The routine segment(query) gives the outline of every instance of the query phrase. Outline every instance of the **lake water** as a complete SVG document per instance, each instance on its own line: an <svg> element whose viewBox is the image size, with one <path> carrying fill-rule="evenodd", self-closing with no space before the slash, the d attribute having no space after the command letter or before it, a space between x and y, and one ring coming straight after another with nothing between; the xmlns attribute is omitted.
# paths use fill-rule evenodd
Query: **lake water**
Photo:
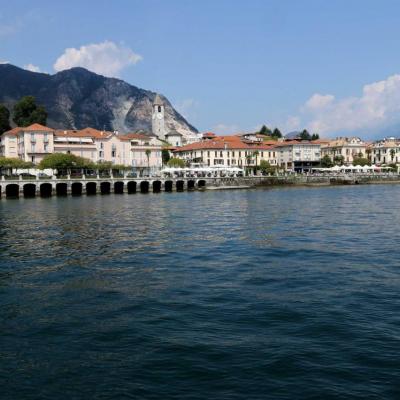
<svg viewBox="0 0 400 400"><path fill-rule="evenodd" d="M8 200L0 200L0 399L377 399L400 399L400 211L400 185L369 186L218 191Z"/></svg>

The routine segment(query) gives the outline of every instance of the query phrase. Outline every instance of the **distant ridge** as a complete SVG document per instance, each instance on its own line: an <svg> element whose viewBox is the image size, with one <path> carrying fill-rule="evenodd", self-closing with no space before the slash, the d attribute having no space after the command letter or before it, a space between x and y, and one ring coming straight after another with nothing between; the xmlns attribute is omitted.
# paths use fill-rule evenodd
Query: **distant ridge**
<svg viewBox="0 0 400 400"><path fill-rule="evenodd" d="M9 64L0 64L0 103L5 103L11 111L16 101L27 95L34 95L38 103L44 105L49 114L47 124L53 128L80 129L90 126L100 130L117 130L121 133L142 130L151 133L152 104L155 98L156 93L136 87L116 78L108 78L78 67L59 72L53 75L28 71ZM167 130L176 130L184 135L197 132L197 129L187 122L185 118L176 111L166 97L160 96L165 105L165 124Z"/></svg>

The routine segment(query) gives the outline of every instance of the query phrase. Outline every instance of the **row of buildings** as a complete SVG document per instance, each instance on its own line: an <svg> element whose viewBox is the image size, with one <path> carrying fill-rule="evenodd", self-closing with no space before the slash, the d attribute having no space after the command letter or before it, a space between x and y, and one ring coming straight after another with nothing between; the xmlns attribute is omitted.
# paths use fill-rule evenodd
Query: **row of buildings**
<svg viewBox="0 0 400 400"><path fill-rule="evenodd" d="M174 149L174 155L190 162L200 163L211 166L217 165L247 167L253 167L260 164L263 159L272 166L291 171L308 171L312 168L320 165L321 159L327 156L334 162L345 165L352 165L357 159L364 158L376 166L400 163L400 139L389 138L373 142L366 142L357 137L342 137L331 140L317 140L313 141L295 140L265 141L263 135L249 134L229 136L217 136L211 133L203 134L203 140L197 143L188 144Z"/></svg>
<svg viewBox="0 0 400 400"><path fill-rule="evenodd" d="M271 166L290 171L307 171L320 164L322 158L328 156L333 161L347 165L352 164L356 158L367 158L373 165L400 164L400 140L390 138L372 143L366 142L357 137L347 138L343 137L330 140L303 141L299 140L267 140L263 135L252 133L238 135L218 136L212 133L194 134L189 137L173 130L166 133L164 120L165 116L164 104L157 94L153 105L152 134L134 133L122 134L89 128L78 130L60 130L37 124L26 127L17 127L0 135L0 156L20 159L38 164L49 153L70 153L97 162L106 162L139 168L158 169L162 167L162 149L168 149L171 156L183 159L189 163L213 166L252 168L260 165L261 161L267 161Z"/></svg>
<svg viewBox="0 0 400 400"><path fill-rule="evenodd" d="M199 141L182 145L177 134L173 145L165 140L160 140L156 135L137 133L121 134L88 128L77 130L58 130L37 124L28 127L14 128L0 136L0 156L20 159L38 164L45 155L53 153L68 153L83 157L95 162L109 162L139 168L151 168L156 169L162 167L162 149L168 149L173 157L181 158L191 164L195 163L212 166L256 167L263 160L278 168L295 171L306 171L320 164L321 158L328 155L332 161L336 160L346 165L351 165L356 158L367 158L375 165L396 164L400 163L400 141L393 137L372 143L365 142L356 137L330 140L303 141L299 140L284 140L278 141L266 140L262 135L254 134L219 136L212 133L204 133Z"/></svg>
<svg viewBox="0 0 400 400"><path fill-rule="evenodd" d="M48 154L57 153L73 154L90 160L94 162L107 162L141 168L149 167L158 168L162 165L161 157L162 143L156 136L133 133L121 135L116 132L101 131L91 128L87 128L80 130L57 130L38 124L34 124L25 128L16 127L0 136L0 156L17 158L37 164Z"/></svg>

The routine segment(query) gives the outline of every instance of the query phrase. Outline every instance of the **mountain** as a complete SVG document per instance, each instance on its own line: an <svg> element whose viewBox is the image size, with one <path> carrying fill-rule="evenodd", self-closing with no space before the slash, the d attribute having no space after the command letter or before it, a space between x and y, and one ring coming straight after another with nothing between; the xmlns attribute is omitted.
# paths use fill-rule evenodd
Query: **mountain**
<svg viewBox="0 0 400 400"><path fill-rule="evenodd" d="M301 133L300 131L293 131L291 132L290 132L284 135L285 139L295 139L299 138L299 137Z"/></svg>
<svg viewBox="0 0 400 400"><path fill-rule="evenodd" d="M64 129L81 129L88 126L102 130L117 130L123 133L141 130L151 132L152 106L156 93L136 87L118 79L105 77L94 73L82 68L75 68L59 72L53 75L28 71L9 64L0 64L0 103L4 103L11 111L15 103L22 97L28 95L34 96L39 104L45 106L48 113L47 123L49 127ZM165 125L167 131L175 129L185 136L198 131L184 119L185 118L176 111L166 97L161 95L165 108Z"/></svg>

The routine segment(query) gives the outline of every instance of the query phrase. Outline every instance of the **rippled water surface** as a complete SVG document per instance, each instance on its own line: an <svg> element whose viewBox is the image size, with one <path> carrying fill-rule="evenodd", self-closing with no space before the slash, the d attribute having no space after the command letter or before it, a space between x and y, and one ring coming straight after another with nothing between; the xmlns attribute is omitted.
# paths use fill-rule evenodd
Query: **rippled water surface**
<svg viewBox="0 0 400 400"><path fill-rule="evenodd" d="M0 200L0 399L242 399L400 399L400 207L400 186L370 186L175 193L8 200Z"/></svg>

